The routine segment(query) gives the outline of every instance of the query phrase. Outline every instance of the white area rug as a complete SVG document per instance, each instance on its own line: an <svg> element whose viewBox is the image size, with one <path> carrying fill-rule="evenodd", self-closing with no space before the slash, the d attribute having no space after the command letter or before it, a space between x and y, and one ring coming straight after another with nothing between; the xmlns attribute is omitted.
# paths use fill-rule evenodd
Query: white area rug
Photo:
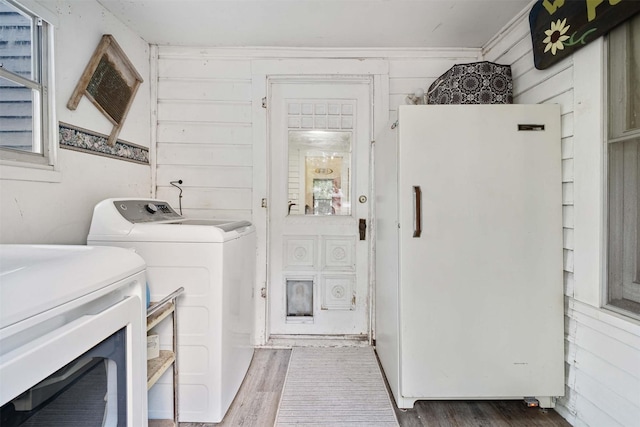
<svg viewBox="0 0 640 427"><path fill-rule="evenodd" d="M275 423L277 426L399 426L378 364L372 347L308 348L297 347L293 349Z"/></svg>

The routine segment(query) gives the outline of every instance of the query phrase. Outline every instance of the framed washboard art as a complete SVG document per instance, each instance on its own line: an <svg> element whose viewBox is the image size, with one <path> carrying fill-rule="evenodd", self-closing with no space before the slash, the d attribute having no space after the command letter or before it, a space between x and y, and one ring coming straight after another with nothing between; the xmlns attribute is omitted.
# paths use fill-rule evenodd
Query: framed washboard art
<svg viewBox="0 0 640 427"><path fill-rule="evenodd" d="M76 109L83 95L87 97L107 118L114 126L108 138L108 146L114 146L120 131L139 86L144 81L138 73L112 35L104 34L84 71L74 91L67 104L67 108L71 110Z"/></svg>

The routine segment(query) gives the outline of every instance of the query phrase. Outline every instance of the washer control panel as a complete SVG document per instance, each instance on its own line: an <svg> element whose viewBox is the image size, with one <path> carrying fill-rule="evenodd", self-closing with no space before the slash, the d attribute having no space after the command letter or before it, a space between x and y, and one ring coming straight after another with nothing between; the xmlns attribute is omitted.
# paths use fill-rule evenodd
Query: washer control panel
<svg viewBox="0 0 640 427"><path fill-rule="evenodd" d="M165 202L157 200L118 200L113 203L118 211L128 222L135 223L160 222L180 220L184 218L172 209L169 204Z"/></svg>

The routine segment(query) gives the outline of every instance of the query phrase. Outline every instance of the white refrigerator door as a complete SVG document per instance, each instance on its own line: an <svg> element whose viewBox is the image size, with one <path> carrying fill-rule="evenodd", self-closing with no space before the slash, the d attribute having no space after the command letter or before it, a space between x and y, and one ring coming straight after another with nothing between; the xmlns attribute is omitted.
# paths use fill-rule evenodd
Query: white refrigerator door
<svg viewBox="0 0 640 427"><path fill-rule="evenodd" d="M510 398L559 396L564 394L564 365L562 232L560 112L558 105L451 105L447 106L400 106L399 121L400 285L400 393L404 399ZM422 226L420 237L414 237L416 222ZM417 203L414 187L421 189L421 201ZM528 130L530 125L544 125L544 130Z"/></svg>

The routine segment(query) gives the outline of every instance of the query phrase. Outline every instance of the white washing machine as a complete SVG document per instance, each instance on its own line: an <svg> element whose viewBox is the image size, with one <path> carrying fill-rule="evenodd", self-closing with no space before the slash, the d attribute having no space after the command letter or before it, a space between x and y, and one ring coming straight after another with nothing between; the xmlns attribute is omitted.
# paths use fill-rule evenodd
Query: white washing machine
<svg viewBox="0 0 640 427"><path fill-rule="evenodd" d="M95 206L87 244L117 246L134 249L146 262L148 283L152 300L157 301L181 286L186 290L179 299L177 309L178 322L179 421L184 422L221 422L243 381L253 355L253 324L256 247L255 227L248 221L186 219L174 211L166 201L145 199L106 199ZM149 392L149 419L172 417L172 375L168 371ZM161 348L171 348L170 325L159 331Z"/></svg>

